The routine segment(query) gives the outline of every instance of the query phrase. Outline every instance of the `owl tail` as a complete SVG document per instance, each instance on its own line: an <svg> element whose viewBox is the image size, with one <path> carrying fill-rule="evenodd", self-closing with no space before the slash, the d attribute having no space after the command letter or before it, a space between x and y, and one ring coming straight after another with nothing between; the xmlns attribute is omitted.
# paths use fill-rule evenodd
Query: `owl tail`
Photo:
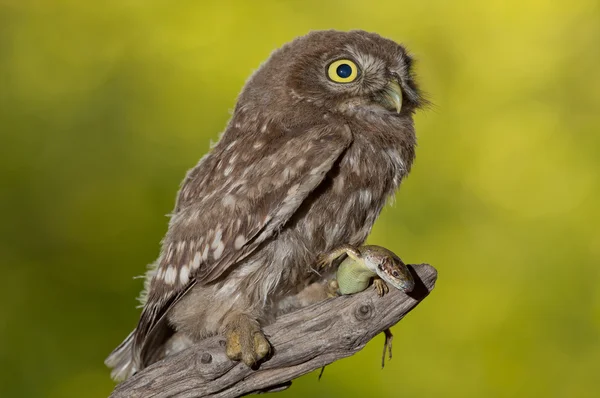
<svg viewBox="0 0 600 398"><path fill-rule="evenodd" d="M114 380L119 382L125 380L137 371L137 369L134 363L134 357L132 353L135 329L134 329L127 337L107 358L104 363L107 367L112 368L111 376Z"/></svg>

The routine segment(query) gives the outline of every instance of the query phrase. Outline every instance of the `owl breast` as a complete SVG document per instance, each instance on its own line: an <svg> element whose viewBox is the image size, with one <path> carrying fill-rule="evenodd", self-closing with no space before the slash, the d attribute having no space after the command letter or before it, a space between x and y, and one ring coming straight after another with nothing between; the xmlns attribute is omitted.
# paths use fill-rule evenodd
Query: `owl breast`
<svg viewBox="0 0 600 398"><path fill-rule="evenodd" d="M314 263L316 256L322 252L331 250L342 244L360 245L365 241L388 198L394 194L406 172L406 163L413 159L403 159L401 147L384 148L360 141L351 146L325 180L307 201L301 207L276 238L264 248L273 262L265 269L277 276L279 284L276 289L278 296L296 293L314 279L315 274L311 270L310 265Z"/></svg>
<svg viewBox="0 0 600 398"><path fill-rule="evenodd" d="M306 203L310 208L300 221L296 231L314 251L328 251L341 244L359 245L364 242L388 197L394 194L402 178L403 168L401 164L396 163L402 157L388 155L395 150L377 151L373 146L353 145L325 181L322 193L317 193L313 203Z"/></svg>

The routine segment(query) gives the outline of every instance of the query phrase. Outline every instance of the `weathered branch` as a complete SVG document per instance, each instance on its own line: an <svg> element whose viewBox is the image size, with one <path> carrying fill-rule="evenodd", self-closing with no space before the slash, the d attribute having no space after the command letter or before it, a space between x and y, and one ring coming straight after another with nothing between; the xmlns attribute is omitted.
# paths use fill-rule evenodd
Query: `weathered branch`
<svg viewBox="0 0 600 398"><path fill-rule="evenodd" d="M117 386L111 398L152 397L176 397L180 398L205 397L237 397L261 390L285 389L293 379L359 351L375 336L398 322L433 289L437 276L436 269L426 264L409 266L417 284L409 296L393 288L384 298L379 298L373 288L351 296L344 296L328 300L280 317L275 323L265 328L265 333L273 347L273 355L256 370L251 370L243 364L230 361L225 355L224 340L218 336L207 339L180 353L154 364Z"/></svg>

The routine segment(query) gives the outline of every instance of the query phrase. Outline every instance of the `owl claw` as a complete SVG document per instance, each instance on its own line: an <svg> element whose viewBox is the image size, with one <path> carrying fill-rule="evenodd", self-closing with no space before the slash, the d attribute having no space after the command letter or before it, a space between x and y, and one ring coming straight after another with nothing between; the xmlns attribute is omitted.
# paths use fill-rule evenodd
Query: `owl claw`
<svg viewBox="0 0 600 398"><path fill-rule="evenodd" d="M234 361L242 361L249 367L253 367L270 353L271 347L268 341L265 337L257 323L244 316L237 317L226 333L226 354L228 358Z"/></svg>
<svg viewBox="0 0 600 398"><path fill-rule="evenodd" d="M338 290L339 292L339 285L337 281L338 280L332 279L334 280L329 281L327 285L326 291L327 293L327 297L330 298L338 297L339 295Z"/></svg>
<svg viewBox="0 0 600 398"><path fill-rule="evenodd" d="M267 356L270 352L271 348L269 343L265 337L262 332L256 332L254 335L254 351L258 359L259 360Z"/></svg>

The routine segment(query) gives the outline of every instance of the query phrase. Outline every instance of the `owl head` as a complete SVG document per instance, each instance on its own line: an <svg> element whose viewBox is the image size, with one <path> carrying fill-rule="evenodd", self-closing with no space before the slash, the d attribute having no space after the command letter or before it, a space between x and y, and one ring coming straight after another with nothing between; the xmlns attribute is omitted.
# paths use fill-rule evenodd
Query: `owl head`
<svg viewBox="0 0 600 398"><path fill-rule="evenodd" d="M238 104L256 104L258 109L269 109L275 114L279 108L287 117L291 117L291 109L300 108L303 113L309 108L351 116L373 115L395 117L410 116L423 102L413 76L411 58L402 46L376 34L363 31L344 32L329 30L312 32L289 43L273 53L261 68L251 77L242 93Z"/></svg>

